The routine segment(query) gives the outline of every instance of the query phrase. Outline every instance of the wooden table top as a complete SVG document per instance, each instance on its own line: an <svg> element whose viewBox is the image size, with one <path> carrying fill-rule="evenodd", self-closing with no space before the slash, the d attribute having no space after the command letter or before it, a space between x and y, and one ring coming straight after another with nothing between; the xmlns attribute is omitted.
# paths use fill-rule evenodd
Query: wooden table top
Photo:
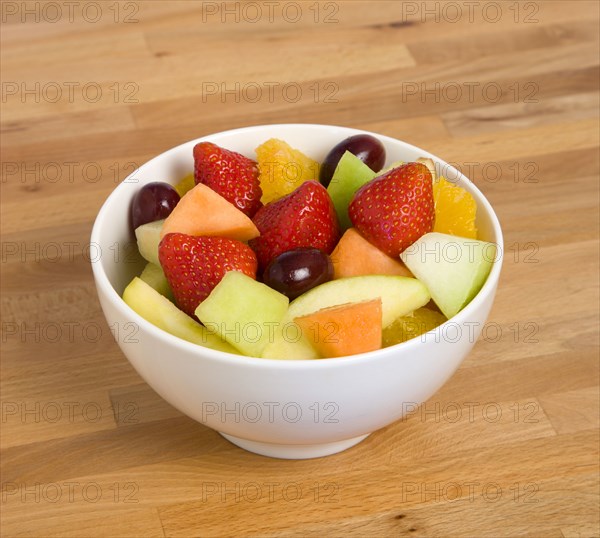
<svg viewBox="0 0 600 538"><path fill-rule="evenodd" d="M2 2L2 309L1 536L404 536L451 537L474 536L588 537L599 535L598 238L599 113L598 98L598 3L593 1L477 2L329 2L17 2ZM306 461L275 460L247 453L172 408L140 379L118 348L103 317L93 283L87 246L93 221L104 199L132 169L177 143L246 124L308 122L345 125L390 135L420 146L461 167L493 203L505 230L506 256L496 301L482 338L451 380L419 410L339 455Z"/></svg>

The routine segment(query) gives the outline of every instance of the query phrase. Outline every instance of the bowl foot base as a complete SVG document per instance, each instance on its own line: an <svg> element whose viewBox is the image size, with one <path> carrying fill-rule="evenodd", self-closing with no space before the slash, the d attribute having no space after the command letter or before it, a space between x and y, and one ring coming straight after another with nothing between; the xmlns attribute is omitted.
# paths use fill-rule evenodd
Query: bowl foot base
<svg viewBox="0 0 600 538"><path fill-rule="evenodd" d="M331 455L347 449L357 444L366 438L369 434L331 443L304 445L292 445L268 443L249 440L236 437L220 432L219 433L227 440L239 447L246 450L257 454L274 458L289 459L305 459L316 458Z"/></svg>

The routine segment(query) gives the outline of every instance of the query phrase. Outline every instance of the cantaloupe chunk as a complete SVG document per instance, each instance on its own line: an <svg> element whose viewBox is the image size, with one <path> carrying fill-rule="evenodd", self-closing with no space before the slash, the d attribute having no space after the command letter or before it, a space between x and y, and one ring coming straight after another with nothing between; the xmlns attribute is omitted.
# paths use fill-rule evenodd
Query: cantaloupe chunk
<svg viewBox="0 0 600 538"><path fill-rule="evenodd" d="M387 255L362 237L355 228L350 228L344 234L331 255L334 271L334 279L355 276L370 275L413 276L402 262Z"/></svg>
<svg viewBox="0 0 600 538"><path fill-rule="evenodd" d="M171 213L165 220L161 233L161 238L170 233L180 233L197 236L219 236L237 240L244 242L259 236L259 232L251 219L220 195L204 184L198 184L184 195Z"/></svg>
<svg viewBox="0 0 600 538"><path fill-rule="evenodd" d="M302 329L303 334L320 355L326 358L347 356L377 350L382 347L382 299L376 299L357 303L352 303L326 308L304 316L295 318L294 322Z"/></svg>

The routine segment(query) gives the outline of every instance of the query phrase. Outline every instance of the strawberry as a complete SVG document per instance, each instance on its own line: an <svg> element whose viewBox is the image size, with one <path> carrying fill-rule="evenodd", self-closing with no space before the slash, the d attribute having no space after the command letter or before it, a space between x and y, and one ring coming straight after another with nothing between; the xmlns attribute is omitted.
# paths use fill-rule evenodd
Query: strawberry
<svg viewBox="0 0 600 538"><path fill-rule="evenodd" d="M333 203L325 187L316 181L312 180L303 183L291 193L266 205L257 212L253 220L261 235L257 238L250 240L249 244L256 252L260 269L264 270L273 258L286 251L300 247L312 247L320 249L330 254L337 243L340 233L337 217Z"/></svg>
<svg viewBox="0 0 600 538"><path fill-rule="evenodd" d="M203 183L222 196L251 218L261 206L262 191L259 182L259 170L256 162L238 153L220 147L210 142L201 142L195 146L193 151L195 164L194 173L195 184Z"/></svg>
<svg viewBox="0 0 600 538"><path fill-rule="evenodd" d="M192 236L179 233L169 233L159 243L159 260L179 308L189 315L195 318L195 309L210 293L228 271L239 271L256 279L257 261L254 252L245 244L236 240L219 237Z"/></svg>
<svg viewBox="0 0 600 538"><path fill-rule="evenodd" d="M393 258L397 258L399 254L424 234L432 231L434 222L434 205L432 187L432 177L428 168L422 163L412 162L393 169L361 187L354 195L349 205L349 215L353 224L367 240Z"/></svg>

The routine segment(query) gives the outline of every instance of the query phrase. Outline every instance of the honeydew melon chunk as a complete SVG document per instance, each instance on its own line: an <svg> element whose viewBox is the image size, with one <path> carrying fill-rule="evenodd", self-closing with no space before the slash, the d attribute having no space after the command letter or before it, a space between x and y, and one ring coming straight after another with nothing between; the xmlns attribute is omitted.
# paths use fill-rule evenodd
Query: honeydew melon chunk
<svg viewBox="0 0 600 538"><path fill-rule="evenodd" d="M288 308L289 300L286 296L240 272L230 271L223 278L206 299L197 307L195 314L206 326L220 335L243 354L253 357L261 357L263 351L267 344L272 341L275 330L279 325Z"/></svg>
<svg viewBox="0 0 600 538"><path fill-rule="evenodd" d="M303 337L299 327L294 322L289 331L285 328L277 328L274 335L273 341L268 343L261 356L265 358L285 360L309 360L321 358L317 352L309 342Z"/></svg>
<svg viewBox="0 0 600 538"><path fill-rule="evenodd" d="M378 177L383 175L392 170L401 166L406 163L403 161L396 161L392 163L387 167L378 172L375 177Z"/></svg>
<svg viewBox="0 0 600 538"><path fill-rule="evenodd" d="M355 192L363 185L370 181L375 177L375 173L366 164L353 154L347 150L342 156L335 170L327 190L333 202L342 229L346 229L352 226L348 213L348 206Z"/></svg>
<svg viewBox="0 0 600 538"><path fill-rule="evenodd" d="M174 300L169 284L161 267L149 262L145 267L140 276L141 279L166 298L173 302Z"/></svg>
<svg viewBox="0 0 600 538"><path fill-rule="evenodd" d="M432 176L432 180L436 182L437 174L434 162L431 158L421 157L414 162L419 162L425 165L429 170ZM375 177L378 177L390 171L395 168L402 166L404 164L408 164L404 161L396 161L392 163L392 164L378 172Z"/></svg>
<svg viewBox="0 0 600 538"><path fill-rule="evenodd" d="M182 178L179 182L174 185L175 190L176 190L180 197L182 197L188 192L195 186L195 182L194 173L192 172Z"/></svg>
<svg viewBox="0 0 600 538"><path fill-rule="evenodd" d="M487 279L496 255L496 245L492 243L435 232L430 232L422 237L400 254L400 258L417 278L426 285L434 301L448 320L455 315L471 301L479 291Z"/></svg>
<svg viewBox="0 0 600 538"><path fill-rule="evenodd" d="M437 181L437 174L434 161L431 158L421 157L417 159L417 161L425 165L429 170L431 174L433 182Z"/></svg>
<svg viewBox="0 0 600 538"><path fill-rule="evenodd" d="M402 276L374 275L367 275L336 279L320 285L303 294L290 303L288 310L282 322L284 325L297 317L303 316L329 307L350 303L368 301L381 298L382 302L382 328L386 327L399 317L407 314L425 305L430 299L430 295L425 285L421 282L414 278Z"/></svg>
<svg viewBox="0 0 600 538"><path fill-rule="evenodd" d="M135 232L138 248L141 256L149 262L154 264L160 266L158 255L158 246L161 239L160 235L164 221L164 219L144 224L136 228Z"/></svg>
<svg viewBox="0 0 600 538"><path fill-rule="evenodd" d="M238 353L233 347L195 321L149 285L138 277L135 277L123 292L123 301L142 317L166 332L190 342L221 351L232 353Z"/></svg>

